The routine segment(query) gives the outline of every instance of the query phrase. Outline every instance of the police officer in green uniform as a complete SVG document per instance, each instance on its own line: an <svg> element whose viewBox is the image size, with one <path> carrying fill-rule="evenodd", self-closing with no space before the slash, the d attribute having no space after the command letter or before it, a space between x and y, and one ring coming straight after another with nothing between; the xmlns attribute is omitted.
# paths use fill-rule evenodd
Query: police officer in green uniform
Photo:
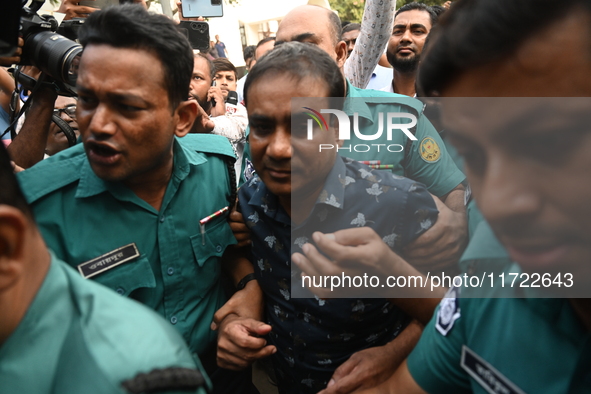
<svg viewBox="0 0 591 394"><path fill-rule="evenodd" d="M589 226L591 189L589 182L591 135L588 128L591 59L590 4L588 0L569 0L558 3L523 0L517 3L510 0L460 0L454 4L431 40L431 46L421 66L419 84L430 95L469 98L444 102L443 122L450 126L451 139L465 159L467 172L475 199L486 221L479 224L462 260L468 272L494 272L494 286L482 292L472 287L453 288L440 305L411 355L386 383L368 392L381 393L465 393L587 393L591 391L591 312L589 293L591 282L591 230ZM515 101L514 97L567 97L553 100L530 99ZM508 97L484 102L469 97ZM534 298L557 293L565 298ZM483 294L502 298L469 298ZM583 122L572 128L573 120ZM535 282L536 274L545 279ZM515 282L511 274L520 274Z"/></svg>
<svg viewBox="0 0 591 394"><path fill-rule="evenodd" d="M227 221L228 209L234 201L233 151L227 139L212 135L187 135L198 111L196 100L187 101L189 84L193 69L193 54L189 44L167 17L150 14L140 7L131 5L112 8L93 13L80 31L79 38L85 49L81 59L77 85L79 96L77 118L83 143L47 160L20 174L20 180L46 242L56 255L78 270L82 277L95 280L123 296L132 298L154 309L182 334L192 352L199 355L218 392L251 392L250 376L243 375L248 381L243 383L235 373L218 369L215 364L215 333L209 329L214 313L226 300L220 282L221 258L227 246L236 243ZM240 268L231 273L236 284L241 278Z"/></svg>
<svg viewBox="0 0 591 394"><path fill-rule="evenodd" d="M32 214L19 188L4 147L0 146L0 248L0 358L0 393L38 394L45 393L68 394L86 393L95 394L107 394L146 391L163 393L186 392L205 394L205 387L210 385L206 377L196 366L196 362L180 335L170 325L154 312L136 302L126 299L99 285L85 280L74 270L49 252L33 220Z"/></svg>

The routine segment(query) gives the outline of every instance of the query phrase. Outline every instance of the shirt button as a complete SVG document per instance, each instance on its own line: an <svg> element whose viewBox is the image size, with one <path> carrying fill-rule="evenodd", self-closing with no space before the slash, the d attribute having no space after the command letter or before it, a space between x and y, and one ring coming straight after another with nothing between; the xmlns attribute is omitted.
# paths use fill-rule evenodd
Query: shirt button
<svg viewBox="0 0 591 394"><path fill-rule="evenodd" d="M172 324L176 324L177 323L177 319L176 316L172 316L174 317L171 317L170 321Z"/></svg>
<svg viewBox="0 0 591 394"><path fill-rule="evenodd" d="M123 295L125 292L123 288L120 287L116 289L116 292L121 295Z"/></svg>
<svg viewBox="0 0 591 394"><path fill-rule="evenodd" d="M174 269L175 268L169 267L167 271L168 275L170 276L174 274Z"/></svg>
<svg viewBox="0 0 591 394"><path fill-rule="evenodd" d="M222 247L221 245L217 245L216 247L216 251L219 253L222 252Z"/></svg>
<svg viewBox="0 0 591 394"><path fill-rule="evenodd" d="M160 218L160 223L163 223L165 221L165 217L163 216L161 217Z"/></svg>

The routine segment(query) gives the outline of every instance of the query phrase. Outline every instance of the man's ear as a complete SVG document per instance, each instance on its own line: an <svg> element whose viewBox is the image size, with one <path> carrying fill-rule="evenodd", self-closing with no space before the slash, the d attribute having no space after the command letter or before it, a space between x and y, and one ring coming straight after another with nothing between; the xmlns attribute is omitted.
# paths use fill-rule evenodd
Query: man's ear
<svg viewBox="0 0 591 394"><path fill-rule="evenodd" d="M0 205L0 291L12 285L18 278L22 272L24 266L26 237L29 223L27 218L19 209L6 205Z"/></svg>
<svg viewBox="0 0 591 394"><path fill-rule="evenodd" d="M191 129L196 118L198 112L197 103L195 100L186 100L179 104L175 111L175 117L177 117L177 121L175 131L175 136L182 137L189 133Z"/></svg>
<svg viewBox="0 0 591 394"><path fill-rule="evenodd" d="M339 41L335 47L335 52L337 56L336 61L339 68L343 67L347 58L348 51L347 49L347 45L343 40Z"/></svg>

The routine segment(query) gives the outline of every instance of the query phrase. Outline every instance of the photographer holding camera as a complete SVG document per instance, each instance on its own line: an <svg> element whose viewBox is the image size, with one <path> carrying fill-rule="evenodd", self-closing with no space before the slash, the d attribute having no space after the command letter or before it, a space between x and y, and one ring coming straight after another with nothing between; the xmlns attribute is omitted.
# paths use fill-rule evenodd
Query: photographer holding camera
<svg viewBox="0 0 591 394"><path fill-rule="evenodd" d="M15 75L18 84L31 92L28 103L21 115L26 113L27 117L18 133L20 137L14 139L7 148L12 159L19 167L28 168L42 160L47 150L52 154L76 143L77 133L71 126L72 117L66 116L64 120L63 112L54 114L55 110L63 107L55 102L58 96L76 96L75 83L81 47L71 39L77 39L77 30L83 24L72 24L62 23L58 29L55 18L45 15L41 16L37 14L44 1L33 1L29 7L24 7L21 13L21 26L18 49L12 57L0 58L0 64L9 65L13 64L34 65L43 73L21 72L24 68L20 67ZM77 1L63 0L58 11L65 14L64 21L69 21L86 17L99 9L81 5ZM145 0L130 0L126 2L138 3L147 8ZM10 139L12 133L6 132L5 138ZM6 124L0 131L4 133L7 129ZM63 141L56 144L53 137ZM54 33L55 30L69 37Z"/></svg>

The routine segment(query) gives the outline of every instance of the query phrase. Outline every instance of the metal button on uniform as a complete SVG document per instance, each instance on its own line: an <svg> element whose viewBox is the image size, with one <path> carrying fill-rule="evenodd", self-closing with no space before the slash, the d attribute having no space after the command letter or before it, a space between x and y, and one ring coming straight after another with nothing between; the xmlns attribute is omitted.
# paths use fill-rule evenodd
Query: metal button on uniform
<svg viewBox="0 0 591 394"><path fill-rule="evenodd" d="M172 324L176 324L177 323L177 319L176 316L172 316L174 317L171 317L170 321Z"/></svg>
<svg viewBox="0 0 591 394"><path fill-rule="evenodd" d="M163 216L161 217L160 218L160 223L163 223L165 221L165 217Z"/></svg>
<svg viewBox="0 0 591 394"><path fill-rule="evenodd" d="M216 248L216 250L218 253L222 251L222 247L221 245L217 245Z"/></svg>
<svg viewBox="0 0 591 394"><path fill-rule="evenodd" d="M173 275L175 271L174 268L170 267L169 267L167 271L167 272L169 276Z"/></svg>
<svg viewBox="0 0 591 394"><path fill-rule="evenodd" d="M123 295L125 292L123 288L120 287L116 289L116 292L121 295Z"/></svg>

